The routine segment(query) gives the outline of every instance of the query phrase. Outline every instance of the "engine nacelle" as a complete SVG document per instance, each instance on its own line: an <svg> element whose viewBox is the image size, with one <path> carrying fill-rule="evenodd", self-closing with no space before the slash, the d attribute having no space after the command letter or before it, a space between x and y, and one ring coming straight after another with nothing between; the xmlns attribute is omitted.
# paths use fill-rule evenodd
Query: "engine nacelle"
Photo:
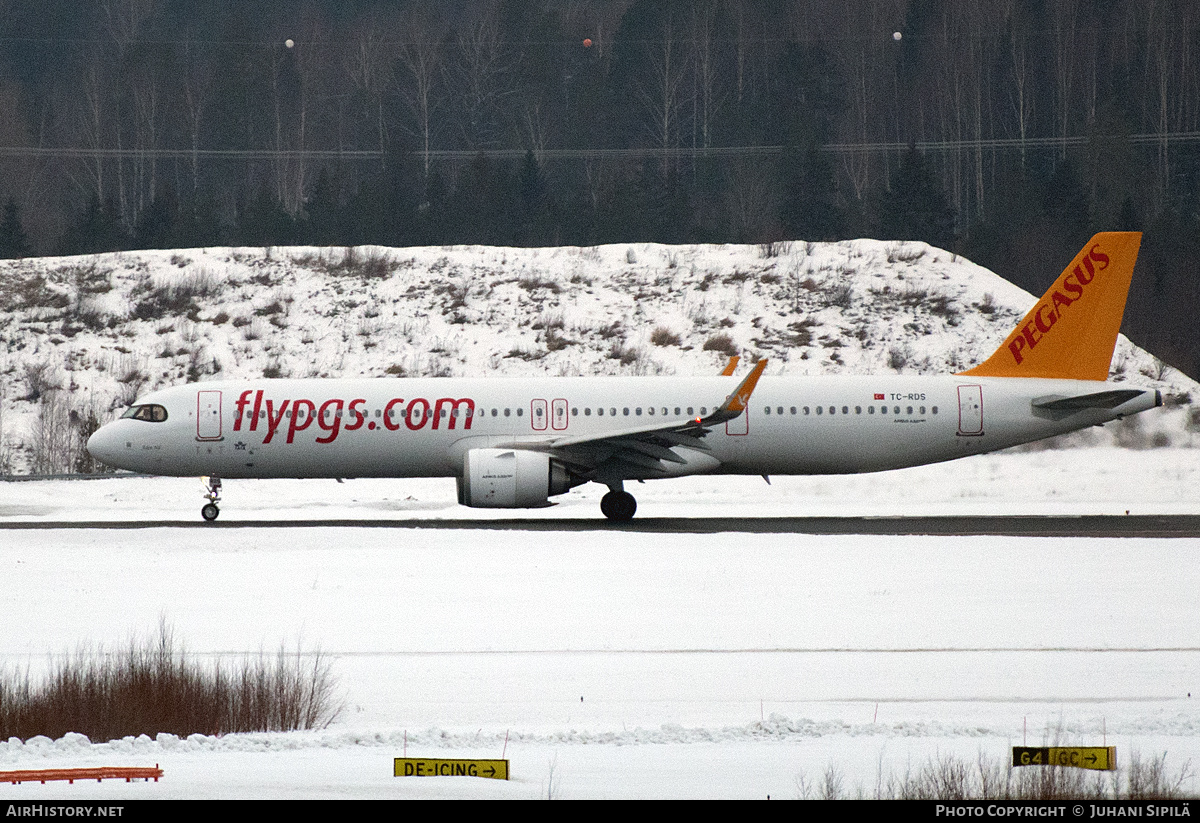
<svg viewBox="0 0 1200 823"><path fill-rule="evenodd" d="M545 507L551 505L548 497L562 494L581 481L573 481L569 471L545 453L516 449L479 448L465 451L462 476L458 478L458 502L464 506L494 508L526 508Z"/></svg>

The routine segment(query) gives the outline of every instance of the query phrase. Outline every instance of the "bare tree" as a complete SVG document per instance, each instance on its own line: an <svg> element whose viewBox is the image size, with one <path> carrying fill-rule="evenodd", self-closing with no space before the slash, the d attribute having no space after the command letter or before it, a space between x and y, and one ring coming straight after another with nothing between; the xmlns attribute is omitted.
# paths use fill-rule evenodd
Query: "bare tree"
<svg viewBox="0 0 1200 823"><path fill-rule="evenodd" d="M193 40L189 38L184 44L183 67L183 98L187 128L191 151L192 202L194 207L199 187L199 144L201 124L207 106L212 79L212 68L208 61L202 56Z"/></svg>
<svg viewBox="0 0 1200 823"><path fill-rule="evenodd" d="M399 84L403 98L416 120L416 133L421 141L424 173L427 178L429 172L431 141L433 128L432 121L441 72L441 36L443 24L437 14L436 4L422 2L411 7L403 20L404 35L398 45L397 58L404 70L404 82Z"/></svg>
<svg viewBox="0 0 1200 823"><path fill-rule="evenodd" d="M388 68L386 25L378 11L372 11L368 16L356 22L351 33L351 47L343 56L343 67L351 86L363 105L364 122L371 124L370 128L375 132L375 142L379 150L383 151L387 142L387 129L384 114L384 99L391 90L393 77Z"/></svg>
<svg viewBox="0 0 1200 823"><path fill-rule="evenodd" d="M61 391L51 391L41 396L31 438L33 463L32 470L34 474L54 474L68 472L74 460L75 439L72 430L68 404Z"/></svg>
<svg viewBox="0 0 1200 823"><path fill-rule="evenodd" d="M672 10L668 9L662 20L662 27L655 38L643 42L650 74L639 82L638 96L649 118L648 122L653 144L666 150L678 145L681 92L689 65L689 56L684 48L683 21L677 20Z"/></svg>
<svg viewBox="0 0 1200 823"><path fill-rule="evenodd" d="M469 148L474 149L497 145L500 137L495 119L508 92L504 85L505 76L510 67L506 63L506 51L498 24L495 3L490 3L480 12L479 16L460 32L455 41L456 64L451 69L458 91L454 96L463 110L460 127L465 145Z"/></svg>
<svg viewBox="0 0 1200 823"><path fill-rule="evenodd" d="M691 39L693 54L696 115L696 128L699 132L701 148L709 148L712 144L712 126L722 102L717 93L718 64L716 51L719 33L715 30L718 6L715 0L705 0L694 5L691 26Z"/></svg>

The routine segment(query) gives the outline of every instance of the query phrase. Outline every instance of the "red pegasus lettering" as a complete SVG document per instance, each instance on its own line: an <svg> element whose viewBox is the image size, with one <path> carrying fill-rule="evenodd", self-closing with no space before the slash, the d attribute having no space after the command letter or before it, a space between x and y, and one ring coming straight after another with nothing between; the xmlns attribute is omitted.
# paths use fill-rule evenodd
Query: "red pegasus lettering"
<svg viewBox="0 0 1200 823"><path fill-rule="evenodd" d="M1035 324L1040 332L1044 334L1052 327L1057 320L1058 316L1050 305L1044 304L1039 304L1035 317ZM1043 319L1043 312L1049 308L1048 322Z"/></svg>
<svg viewBox="0 0 1200 823"><path fill-rule="evenodd" d="M365 424L366 417L357 407L362 404L367 403L365 399L360 398L351 401L348 407L348 411L354 419L353 422L349 423L345 426L345 430L350 431L359 429Z"/></svg>
<svg viewBox="0 0 1200 823"><path fill-rule="evenodd" d="M294 436L296 432L306 430L312 423L315 412L315 406L312 401L305 399L298 399L293 404L292 413L286 442L290 444L294 441ZM305 413L301 414L302 407L306 410ZM303 424L298 423L303 418Z"/></svg>
<svg viewBox="0 0 1200 823"><path fill-rule="evenodd" d="M455 429L459 405L466 405L466 420L463 428L469 430L471 427L475 405L473 399L463 399L441 398L436 401L432 429L438 428L444 406L448 404L451 408L449 415L448 429Z"/></svg>
<svg viewBox="0 0 1200 823"><path fill-rule="evenodd" d="M386 428L391 431L398 431L401 426L393 421L394 415L394 407L404 402L402 398L394 398L388 402L384 410L383 422Z"/></svg>
<svg viewBox="0 0 1200 823"><path fill-rule="evenodd" d="M273 401L269 399L266 401L267 411L268 432L263 441L264 444L271 442L284 416L289 403L288 399L283 401L278 410L278 414L274 414ZM290 435L287 442L291 442Z"/></svg>
<svg viewBox="0 0 1200 823"><path fill-rule="evenodd" d="M253 390L244 390L236 403L236 414L234 424L234 431L240 431L245 413L245 408L248 404L248 398Z"/></svg>
<svg viewBox="0 0 1200 823"><path fill-rule="evenodd" d="M1064 289L1069 293L1075 295L1075 299L1079 299L1083 294L1083 287L1072 279L1074 275L1072 274L1063 279Z"/></svg>
<svg viewBox="0 0 1200 823"><path fill-rule="evenodd" d="M1020 364L1023 359L1022 351L1027 345L1025 338L1022 336L1016 336L1009 344L1010 351L1013 355L1016 364Z"/></svg>
<svg viewBox="0 0 1200 823"><path fill-rule="evenodd" d="M263 395L263 390L258 390L255 396L255 399L251 423L249 430L252 431L256 431L261 410Z"/></svg>
<svg viewBox="0 0 1200 823"><path fill-rule="evenodd" d="M1036 338L1032 323L1026 323L1022 328L1022 333L1030 349L1034 348L1041 339L1041 333L1036 331Z"/></svg>
<svg viewBox="0 0 1200 823"><path fill-rule="evenodd" d="M414 431L423 428L430 415L430 405L427 399L419 398L411 401L408 405L406 412L405 421L408 428ZM415 415L414 411L418 404L422 407L422 411L420 415Z"/></svg>
<svg viewBox="0 0 1200 823"><path fill-rule="evenodd" d="M1053 294L1052 300L1055 312L1061 315L1061 309L1069 306L1075 301L1069 298L1068 298L1059 291L1055 291Z"/></svg>
<svg viewBox="0 0 1200 823"><path fill-rule="evenodd" d="M327 436L315 438L317 443L327 444L336 439L341 427L341 414L344 403L339 399L331 399L324 402L319 409L317 420L319 428L327 432Z"/></svg>

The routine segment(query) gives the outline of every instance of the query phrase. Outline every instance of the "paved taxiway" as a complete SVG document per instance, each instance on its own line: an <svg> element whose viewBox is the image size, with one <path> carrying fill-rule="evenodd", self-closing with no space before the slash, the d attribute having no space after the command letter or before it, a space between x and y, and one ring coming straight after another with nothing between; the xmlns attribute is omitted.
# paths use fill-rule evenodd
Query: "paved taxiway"
<svg viewBox="0 0 1200 823"><path fill-rule="evenodd" d="M1071 515L1065 516L948 516L892 517L639 518L625 523L612 523L602 519L556 518L484 519L445 519L425 518L385 519L226 520L207 523L200 520L124 521L0 521L0 530L197 528L206 529L285 528L342 527L443 530L493 530L546 532L622 531L640 533L710 534L727 532L761 534L992 536L1053 537L1123 537L1188 538L1200 537L1200 515Z"/></svg>

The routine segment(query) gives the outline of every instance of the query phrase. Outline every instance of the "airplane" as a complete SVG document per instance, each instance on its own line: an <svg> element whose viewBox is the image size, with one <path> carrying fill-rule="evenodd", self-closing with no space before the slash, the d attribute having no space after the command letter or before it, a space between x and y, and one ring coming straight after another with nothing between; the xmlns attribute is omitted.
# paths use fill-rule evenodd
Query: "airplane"
<svg viewBox="0 0 1200 823"><path fill-rule="evenodd" d="M611 521L631 520L638 506L624 483L702 474L785 475L874 472L933 463L989 452L1109 422L1162 405L1161 392L1106 381L1141 240L1140 232L1096 233L987 361L954 375L769 376L763 359L740 381L733 376L736 358L716 377L678 377L261 379L196 383L151 392L91 436L86 447L94 458L111 467L162 476L201 476L207 483L202 518L216 520L222 479L259 478L456 477L459 504L482 508L539 508L584 482L608 486L600 511Z"/></svg>

